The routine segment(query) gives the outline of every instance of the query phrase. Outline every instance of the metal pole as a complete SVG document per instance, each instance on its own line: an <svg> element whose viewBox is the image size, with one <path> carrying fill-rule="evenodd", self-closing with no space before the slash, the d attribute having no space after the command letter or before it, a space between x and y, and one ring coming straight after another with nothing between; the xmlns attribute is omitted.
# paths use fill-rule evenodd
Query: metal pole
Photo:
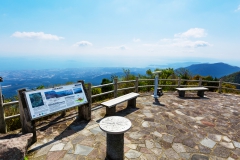
<svg viewBox="0 0 240 160"><path fill-rule="evenodd" d="M154 98L158 98L157 91L158 85L158 81L159 75L157 73L155 76L155 80L154 93Z"/></svg>
<svg viewBox="0 0 240 160"><path fill-rule="evenodd" d="M157 95L158 84L159 78L159 74L162 72L160 71L156 71L152 73L155 74L155 81L154 90L154 94L152 95L155 99L160 97Z"/></svg>

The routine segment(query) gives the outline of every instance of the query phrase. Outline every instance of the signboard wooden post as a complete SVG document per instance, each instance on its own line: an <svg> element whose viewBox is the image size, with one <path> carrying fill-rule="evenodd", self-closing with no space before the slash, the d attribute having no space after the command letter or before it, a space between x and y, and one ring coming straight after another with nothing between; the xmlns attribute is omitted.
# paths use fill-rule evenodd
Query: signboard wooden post
<svg viewBox="0 0 240 160"><path fill-rule="evenodd" d="M78 106L78 117L79 121L81 119L90 120L91 118L91 95L90 97L91 93L88 93L84 85L84 81L80 80L80 81L77 82L80 83L84 86L83 88L84 92L87 93L86 96L88 103L87 103L82 106Z"/></svg>
<svg viewBox="0 0 240 160"><path fill-rule="evenodd" d="M29 133L33 133L33 135L32 139L31 144L35 143L37 141L36 130L35 121L30 119L30 118L26 102L25 98L24 93L26 90L27 89L22 89L18 90L19 107L20 117L20 118L22 129L22 133L24 134Z"/></svg>
<svg viewBox="0 0 240 160"><path fill-rule="evenodd" d="M74 84L45 89L29 91L26 91L26 89L22 89L18 90L19 102L20 117L22 126L22 133L33 133L33 143L37 141L36 134L36 129L34 120L48 115L74 107L78 106L78 119L81 120L81 119L90 120L91 118L91 105L87 91L84 85L83 81L78 81L78 83Z"/></svg>

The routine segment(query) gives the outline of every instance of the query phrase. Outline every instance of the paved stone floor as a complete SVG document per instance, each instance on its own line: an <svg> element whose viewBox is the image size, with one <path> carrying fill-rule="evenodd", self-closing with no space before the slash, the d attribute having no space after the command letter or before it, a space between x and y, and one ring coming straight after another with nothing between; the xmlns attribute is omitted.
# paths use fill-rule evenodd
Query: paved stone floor
<svg viewBox="0 0 240 160"><path fill-rule="evenodd" d="M121 104L116 107L118 111L116 115L125 117L131 120L132 124L132 128L124 134L124 149L125 159L160 160L170 159L213 160L231 160L240 159L240 95L228 94L221 94L210 92L206 92L204 98L199 98L195 92L186 92L185 98L179 98L177 92L167 92L156 101L150 95L144 94L137 98L137 109L125 109L126 103ZM29 160L41 159L54 160L65 159L63 160L85 159L89 160L96 159L105 159L106 153L106 135L99 127L99 121L105 116L105 107L92 112L92 120L88 122L85 121L77 122L75 118L70 118L55 124L40 128L37 131L38 141L29 148L29 152L27 156Z"/></svg>

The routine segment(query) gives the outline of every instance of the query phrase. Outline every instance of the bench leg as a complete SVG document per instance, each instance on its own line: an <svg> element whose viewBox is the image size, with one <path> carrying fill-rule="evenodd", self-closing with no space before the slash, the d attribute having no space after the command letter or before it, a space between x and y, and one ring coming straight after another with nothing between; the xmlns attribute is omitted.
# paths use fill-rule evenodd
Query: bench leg
<svg viewBox="0 0 240 160"><path fill-rule="evenodd" d="M116 106L114 106L110 108L108 107L106 107L106 115L109 116L113 116L116 112Z"/></svg>
<svg viewBox="0 0 240 160"><path fill-rule="evenodd" d="M184 97L185 95L185 91L178 91L179 95L179 97Z"/></svg>
<svg viewBox="0 0 240 160"><path fill-rule="evenodd" d="M127 108L128 107L136 108L136 98L135 98L128 100Z"/></svg>
<svg viewBox="0 0 240 160"><path fill-rule="evenodd" d="M204 91L198 91L197 94L199 97L204 97Z"/></svg>

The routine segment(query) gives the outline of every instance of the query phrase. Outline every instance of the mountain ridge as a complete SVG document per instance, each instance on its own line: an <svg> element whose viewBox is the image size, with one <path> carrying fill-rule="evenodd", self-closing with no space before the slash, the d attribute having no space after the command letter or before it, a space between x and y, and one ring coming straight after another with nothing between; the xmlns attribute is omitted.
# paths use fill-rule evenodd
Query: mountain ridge
<svg viewBox="0 0 240 160"><path fill-rule="evenodd" d="M215 63L211 64L209 63L193 64L187 67L184 68L188 70L189 70L191 74L196 75L206 76L210 76L218 78L231 74L235 72L240 71L240 67L234 66L232 66L228 64L221 62L217 62L219 63Z"/></svg>

